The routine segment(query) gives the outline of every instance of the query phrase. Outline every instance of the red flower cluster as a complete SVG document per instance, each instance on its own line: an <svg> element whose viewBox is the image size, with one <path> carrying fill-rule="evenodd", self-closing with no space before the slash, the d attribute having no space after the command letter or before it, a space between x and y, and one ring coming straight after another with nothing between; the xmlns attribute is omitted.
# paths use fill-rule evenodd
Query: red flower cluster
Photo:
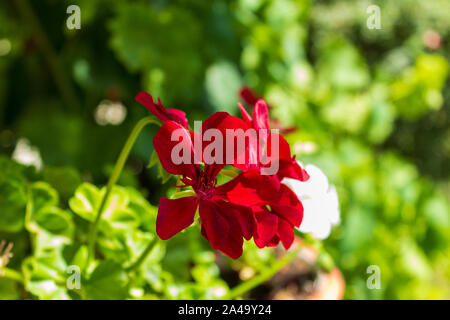
<svg viewBox="0 0 450 320"><path fill-rule="evenodd" d="M219 250L235 260L242 255L243 239L249 240L253 237L257 247L276 246L281 242L287 250L294 240L294 227L299 227L302 221L303 209L301 202L289 188L281 183L282 178L287 177L305 181L310 177L298 164L292 156L287 141L279 134L270 132L268 122L268 111L266 103L262 100L257 100L252 118L240 104L243 120L224 112L216 112L202 123L201 132L206 132L211 129L226 136L227 131L244 132L250 129L256 129L258 133L257 139L249 139L244 152L235 151L231 156L225 147L221 150L226 157L233 160L230 164L243 171L236 177L223 185L217 185L217 176L226 165L218 161L214 162L208 161L207 156L211 141L188 129L187 120L184 112L174 109L165 109L158 99L158 106L153 102L153 98L148 93L140 92L135 99L144 105L164 123L153 139L154 148L164 169L171 174L181 176L182 187L191 187L196 195L175 199L161 197L156 224L156 230L159 237L165 241L192 224L198 207L202 234L211 244L214 249ZM173 159L173 151L181 145L183 150L189 150L189 159L197 159L192 163L180 163ZM277 161L278 173L270 175L265 174L265 169ZM266 163L260 159L263 149L270 157L270 162ZM272 148L273 141L278 142L279 148Z"/></svg>
<svg viewBox="0 0 450 320"><path fill-rule="evenodd" d="M260 98L261 97L250 88L246 86L242 86L239 90L239 95L247 106L252 106L256 104L256 103ZM270 122L272 127L279 128L281 133L287 133L294 132L298 129L297 128L293 126L289 126L287 127L282 125L278 120L274 119L269 119L269 123ZM270 109L274 108L273 107L273 106L266 105ZM241 105L241 109L243 109L242 107Z"/></svg>
<svg viewBox="0 0 450 320"><path fill-rule="evenodd" d="M188 121L185 113L180 110L176 109L165 109L158 97L158 104L154 104L153 97L149 93L141 91L143 92L139 92L135 98L135 100L142 104L153 114L157 117L164 122L170 120L174 121L186 128L188 128Z"/></svg>

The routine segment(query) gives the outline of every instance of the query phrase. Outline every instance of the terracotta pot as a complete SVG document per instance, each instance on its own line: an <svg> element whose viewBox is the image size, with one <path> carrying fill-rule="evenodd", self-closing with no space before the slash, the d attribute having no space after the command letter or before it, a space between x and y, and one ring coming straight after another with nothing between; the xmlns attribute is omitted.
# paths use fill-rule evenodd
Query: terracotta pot
<svg viewBox="0 0 450 320"><path fill-rule="evenodd" d="M269 299L280 300L339 300L343 298L345 287L345 282L340 270L336 267L330 272L318 271L313 267L318 255L317 250L310 246L304 246L300 251L297 257L295 258L269 281L269 283L272 289L268 296ZM297 248L301 243L302 239L296 239L293 248Z"/></svg>

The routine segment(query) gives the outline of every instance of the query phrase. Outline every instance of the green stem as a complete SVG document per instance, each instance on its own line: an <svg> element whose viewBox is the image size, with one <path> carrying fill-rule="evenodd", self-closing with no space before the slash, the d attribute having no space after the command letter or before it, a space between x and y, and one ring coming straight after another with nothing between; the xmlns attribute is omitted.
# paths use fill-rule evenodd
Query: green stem
<svg viewBox="0 0 450 320"><path fill-rule="evenodd" d="M181 191L173 194L170 198L171 199L177 199L190 196L194 196L197 194L192 190L184 190L186 191Z"/></svg>
<svg viewBox="0 0 450 320"><path fill-rule="evenodd" d="M18 282L23 284L24 280L23 279L22 274L15 270L8 268L5 267L0 270L0 278L5 278L17 281Z"/></svg>
<svg viewBox="0 0 450 320"><path fill-rule="evenodd" d="M270 279L274 275L295 258L299 252L300 249L296 249L291 252L287 253L284 257L276 262L268 269L264 271L257 276L245 282L244 282L230 290L228 294L221 298L225 300L230 300L240 296Z"/></svg>
<svg viewBox="0 0 450 320"><path fill-rule="evenodd" d="M91 227L88 240L88 256L85 268L89 266L90 262L94 255L95 246L98 229L100 220L103 213L104 208L108 200L113 187L119 178L127 159L136 140L139 134L143 128L147 125L151 123L155 124L160 125L161 123L153 117L147 117L140 120L133 129L124 146L116 162L115 166L107 184L106 191L103 196L101 203L94 221Z"/></svg>
<svg viewBox="0 0 450 320"><path fill-rule="evenodd" d="M140 266L146 259L158 241L158 239L152 239L147 246L136 261L128 267L125 270L129 272L132 271L140 267Z"/></svg>

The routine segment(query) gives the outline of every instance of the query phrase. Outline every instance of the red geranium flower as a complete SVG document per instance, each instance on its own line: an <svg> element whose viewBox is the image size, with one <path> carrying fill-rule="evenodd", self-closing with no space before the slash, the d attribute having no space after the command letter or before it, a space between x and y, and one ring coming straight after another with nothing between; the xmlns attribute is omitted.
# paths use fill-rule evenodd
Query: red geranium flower
<svg viewBox="0 0 450 320"><path fill-rule="evenodd" d="M254 234L254 240L257 246L261 248L268 246L276 246L281 241L286 250L290 248L294 240L294 227L300 227L303 217L303 206L302 204L294 192L282 183L280 186L280 198L275 202L269 203L269 208L266 206L253 207L252 210L254 215L256 228Z"/></svg>
<svg viewBox="0 0 450 320"><path fill-rule="evenodd" d="M269 133L267 104L262 100L258 100L254 108L253 119L240 105L244 121L224 112L217 112L204 121L201 129L202 134L211 129L218 130L225 138L229 129L245 133L249 129L256 129L257 139L250 138L244 153L247 160L243 165L236 160L242 160L242 154L238 154L235 147L231 164L244 171L228 183L218 186L216 177L225 166L224 162L205 158L212 156L206 151L214 141L206 140L189 130L181 123L165 119L163 125L154 137L153 143L163 168L171 174L180 175L184 186L191 186L196 195L177 199L168 199L164 197L160 199L156 228L158 236L163 240L168 239L192 224L198 207L201 224L202 235L211 243L212 247L235 259L242 255L243 238L248 240L253 236L258 247L275 246L281 241L286 249L290 247L294 238L294 227L300 227L303 214L303 206L295 194L279 182L286 176L304 181L309 177L291 155L288 143L281 135ZM262 171L272 163L260 164L260 148L264 148L271 160L278 162L280 171L273 175L261 175ZM183 152L183 161L174 161L173 154L174 150ZM227 143L223 141L223 149L219 152L224 158L229 159L226 148ZM279 143L279 155L272 144L273 140ZM261 134L262 145L258 142ZM198 151L197 142L202 146ZM174 136L179 139L172 142Z"/></svg>
<svg viewBox="0 0 450 320"><path fill-rule="evenodd" d="M238 166L239 169L246 171L255 169L261 172L273 166L274 162L278 162L278 169L276 176L279 182L286 177L296 179L302 181L306 181L309 177L306 171L300 167L295 158L291 154L290 147L287 141L279 133L270 133L269 126L269 121L268 108L264 100L258 100L255 104L253 111L253 120L240 103L239 106L243 118L246 123L257 131L258 139L251 141L255 142L249 146L248 155L249 158L257 156L258 160L258 165L248 165ZM277 199L264 206L251 206L255 221L254 241L258 247L275 246L281 241L284 247L288 249L291 245L294 239L294 227L299 227L301 223L303 215L303 207L299 199L289 188L284 185L280 184L279 190L280 198ZM261 163L261 150L265 151L270 162L266 163ZM278 150L271 144L278 143Z"/></svg>
<svg viewBox="0 0 450 320"><path fill-rule="evenodd" d="M247 206L242 206L229 200L226 195L230 188L225 184L221 186L216 186L216 176L225 165L216 163L206 164L194 163L195 159L204 161L203 152L209 143L204 143L200 155L196 154L195 145L195 140L200 138L196 133L187 130L174 121L166 121L156 134L153 140L154 147L165 170L172 174L182 176L181 180L185 186L191 186L196 195L177 199L169 199L161 197L156 224L156 231L159 237L164 240L168 239L189 226L193 223L197 208L199 208L199 214L201 222L202 234L211 244L213 248L221 251L235 260L242 255L243 238L249 240L254 232L254 222L252 212ZM239 118L220 112L212 115L202 125L203 132L211 128L217 129L232 128L246 128L245 123ZM176 145L182 145L182 150L189 150L188 158L192 161L189 163L175 163L172 158L172 153ZM177 130L178 141L172 141L173 133ZM255 191L257 203L264 203Z"/></svg>
<svg viewBox="0 0 450 320"><path fill-rule="evenodd" d="M247 158L258 157L257 165L247 163L243 165L236 165L236 167L244 171L250 170L251 169L264 170L264 167L270 167L273 163L261 164L260 153L261 155L261 149L265 149L269 158L273 157L274 161L279 161L279 169L277 175L281 181L285 177L296 179L302 181L306 181L309 177L306 171L300 167L294 156L291 155L290 146L283 136L276 133L270 133L269 126L269 120L268 107L264 100L260 99L256 103L253 110L253 120L241 104L238 104L243 118L248 125L256 130L258 139L251 141L248 151ZM273 141L277 141L279 146L278 155L274 154L275 151L272 145Z"/></svg>
<svg viewBox="0 0 450 320"><path fill-rule="evenodd" d="M239 94L246 104L251 106L255 105L255 104L260 98L254 91L247 86L242 86L239 91Z"/></svg>
<svg viewBox="0 0 450 320"><path fill-rule="evenodd" d="M239 91L239 95L243 100L246 105L250 106L254 106L261 97L261 96L256 93L250 88L246 86L242 86ZM287 127L282 125L278 120L271 118L269 120L270 124L271 122L271 127L278 128L279 128L281 133L285 134L288 133L294 132L298 129L294 126L289 126ZM267 104L267 107L271 110L272 106ZM241 110L243 109L242 107Z"/></svg>
<svg viewBox="0 0 450 320"><path fill-rule="evenodd" d="M250 207L254 216L255 226L253 237L255 242L258 247L262 248L266 246L276 246L281 241L284 247L288 249L294 241L294 227L299 227L302 221L303 215L303 205L294 192L288 187L281 183L276 176L261 175L257 170L251 170L241 174L226 184L221 186L221 192L225 194L228 200L238 205Z"/></svg>
<svg viewBox="0 0 450 320"><path fill-rule="evenodd" d="M170 120L174 121L178 123L183 127L188 128L188 123L185 112L177 109L165 109L161 102L161 101L158 97L158 104L154 104L153 97L149 93L142 91L136 95L135 100L140 103L144 105L147 109L164 123L165 122Z"/></svg>

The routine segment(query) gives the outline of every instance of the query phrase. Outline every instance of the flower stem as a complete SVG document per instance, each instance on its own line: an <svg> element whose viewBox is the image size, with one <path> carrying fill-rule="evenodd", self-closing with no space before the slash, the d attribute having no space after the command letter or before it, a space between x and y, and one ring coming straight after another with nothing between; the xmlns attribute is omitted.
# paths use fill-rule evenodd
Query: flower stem
<svg viewBox="0 0 450 320"><path fill-rule="evenodd" d="M197 194L192 190L184 190L186 191L182 191L174 193L170 198L171 199L177 199L190 196L194 196Z"/></svg>
<svg viewBox="0 0 450 320"><path fill-rule="evenodd" d="M158 241L158 239L156 238L152 240L151 240L147 246L136 261L128 267L125 270L129 272L132 271L140 267L140 266L146 259Z"/></svg>
<svg viewBox="0 0 450 320"><path fill-rule="evenodd" d="M230 292L220 299L230 300L240 296L268 280L285 266L296 257L299 252L299 248L291 252L287 253L284 257L276 262L268 269L264 271L257 276L245 282L244 282L230 290Z"/></svg>
<svg viewBox="0 0 450 320"><path fill-rule="evenodd" d="M22 283L24 282L22 274L15 270L8 268L5 267L0 270L0 278L5 278L17 281L17 282Z"/></svg>
<svg viewBox="0 0 450 320"><path fill-rule="evenodd" d="M94 221L91 226L88 241L88 256L85 268L89 266L91 260L94 256L95 246L99 223L105 206L107 202L113 187L119 178L127 159L136 140L138 136L141 131L146 125L151 123L155 124L160 125L159 121L152 117L147 117L140 120L133 129L124 146L116 162L115 166L107 184L106 191L103 196L101 203Z"/></svg>

